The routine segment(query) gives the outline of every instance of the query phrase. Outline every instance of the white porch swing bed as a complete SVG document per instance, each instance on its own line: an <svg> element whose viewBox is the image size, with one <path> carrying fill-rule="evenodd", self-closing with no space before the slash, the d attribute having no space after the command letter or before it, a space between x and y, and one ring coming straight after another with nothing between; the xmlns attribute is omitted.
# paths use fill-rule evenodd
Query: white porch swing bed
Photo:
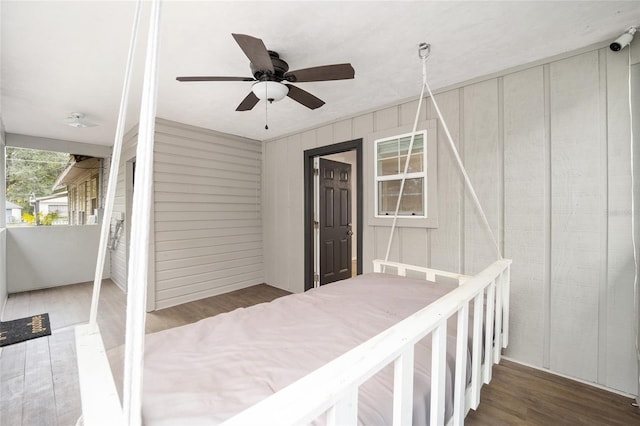
<svg viewBox="0 0 640 426"><path fill-rule="evenodd" d="M374 261L374 272L277 300L209 318L193 324L149 335L144 336L148 250L153 141L155 115L160 1L152 1L144 85L140 119L128 283L127 324L123 366L124 378L122 405L117 392L96 321L102 267L109 234L109 220L103 222L90 322L75 329L83 415L78 423L118 425L185 425L208 424L241 425L291 425L308 424L347 425L463 424L466 412L479 406L481 386L491 380L492 365L500 361L502 349L508 345L510 260L503 259L494 238L498 260L474 276L391 262L387 259ZM104 218L111 218L131 70L131 65L140 13L140 1L136 14L114 148ZM419 52L423 66L423 85L418 112L427 89L442 123L469 190L490 234L490 229L425 77L428 46L422 43ZM405 175L414 141L412 137L405 165Z"/></svg>

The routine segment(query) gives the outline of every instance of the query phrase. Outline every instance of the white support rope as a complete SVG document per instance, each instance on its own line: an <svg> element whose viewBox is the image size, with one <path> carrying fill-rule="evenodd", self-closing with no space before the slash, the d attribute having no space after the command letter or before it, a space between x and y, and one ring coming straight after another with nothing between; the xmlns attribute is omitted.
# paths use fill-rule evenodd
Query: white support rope
<svg viewBox="0 0 640 426"><path fill-rule="evenodd" d="M411 156L415 139L415 135L417 128L418 121L424 95L424 91L426 84L426 60L428 56L430 47L427 43L422 43L419 48L419 57L422 59L423 75L422 87L413 127L408 151L404 166L402 178L395 210L391 229L389 237L384 261L388 262L394 234L396 228L399 210L402 197ZM423 156L427 151L425 142L425 148L423 148Z"/></svg>
<svg viewBox="0 0 640 426"><path fill-rule="evenodd" d="M485 228L493 243L498 259L503 259L501 250L493 232L472 184L460 157L459 153L454 143L450 132L433 94L428 84L427 78L425 81L425 85L432 102L445 131L450 147L455 157L460 170L464 177L467 187L480 215Z"/></svg>
<svg viewBox="0 0 640 426"><path fill-rule="evenodd" d="M472 184L460 157L447 125L430 88L428 83L426 67L426 61L430 52L430 45L422 42L419 46L419 56L422 61L423 82L421 93L412 131L411 139L402 177L400 189L387 246L385 257L385 261L388 261L398 217L399 209L411 155L424 94L425 87L429 95L436 111L445 131L450 147L455 157L460 170L465 180L467 187L479 213L486 230L491 239L495 249L498 259L503 259L499 245L495 237Z"/></svg>
<svg viewBox="0 0 640 426"><path fill-rule="evenodd" d="M146 311L146 298L149 261L150 221L153 181L153 159L155 120L158 80L158 60L161 7L160 0L153 0L151 9L140 117L139 132L136 156L135 188L132 206L131 235L131 250L129 260L129 266L124 368L123 415L126 425L136 426L141 424L141 409L143 374L143 363Z"/></svg>
<svg viewBox="0 0 640 426"><path fill-rule="evenodd" d="M91 306L90 310L89 323L92 326L96 326L98 306L108 241L110 232L111 218L113 211L121 153L123 141L130 87L132 78L133 59L134 57L141 12L142 0L138 0L136 7L132 32L130 41L124 80L124 84L120 102L119 113L111 160L107 190L105 201L104 211L102 219L100 239L94 281Z"/></svg>
<svg viewBox="0 0 640 426"><path fill-rule="evenodd" d="M630 166L631 188L631 232L634 266L633 301L634 311L634 322L635 348L638 368L637 375L637 394L635 400L635 405L640 407L640 338L639 333L640 317L638 285L639 274L638 263L638 252L635 227L635 219L635 159L633 117L632 81L631 54L631 45L628 48L628 99L630 126Z"/></svg>

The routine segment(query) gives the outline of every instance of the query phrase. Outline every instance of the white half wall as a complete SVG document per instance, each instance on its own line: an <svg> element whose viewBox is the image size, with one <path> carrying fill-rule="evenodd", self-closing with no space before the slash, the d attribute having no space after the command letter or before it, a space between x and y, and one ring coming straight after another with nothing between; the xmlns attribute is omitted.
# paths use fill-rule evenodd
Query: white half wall
<svg viewBox="0 0 640 426"><path fill-rule="evenodd" d="M7 257L7 280L8 292L13 293L84 282L93 281L97 256L100 232L100 226L94 225L85 226L48 226L7 228L6 233ZM108 278L108 259L105 268L104 277Z"/></svg>
<svg viewBox="0 0 640 426"><path fill-rule="evenodd" d="M518 361L632 394L637 391L638 372L635 354L633 324L633 255L631 243L630 129L627 85L628 53L593 47L506 71L441 91L436 97L505 257L513 259L510 345L505 354ZM268 284L297 292L304 290L303 215L303 150L360 138L364 139L364 218L375 206L369 189L373 184L373 135L382 131L394 131L413 123L418 100L391 106L289 136L265 142L263 198L265 279ZM398 228L390 259L434 268L475 274L495 258L490 241L479 223L478 217L438 121L438 228ZM363 231L363 271L372 271L371 260L384 256L390 229L365 220ZM437 120L437 116L428 99L426 111L420 112L420 120ZM640 43L633 44L631 64L640 63Z"/></svg>

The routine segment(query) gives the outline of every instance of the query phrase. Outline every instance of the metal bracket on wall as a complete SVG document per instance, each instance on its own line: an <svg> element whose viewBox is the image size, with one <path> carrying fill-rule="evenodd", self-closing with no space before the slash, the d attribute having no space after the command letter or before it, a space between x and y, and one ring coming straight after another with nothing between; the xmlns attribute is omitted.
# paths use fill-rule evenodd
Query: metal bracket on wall
<svg viewBox="0 0 640 426"><path fill-rule="evenodd" d="M117 249L121 237L124 221L125 220L117 220L113 231L110 236L108 246L107 246L109 250L113 250Z"/></svg>

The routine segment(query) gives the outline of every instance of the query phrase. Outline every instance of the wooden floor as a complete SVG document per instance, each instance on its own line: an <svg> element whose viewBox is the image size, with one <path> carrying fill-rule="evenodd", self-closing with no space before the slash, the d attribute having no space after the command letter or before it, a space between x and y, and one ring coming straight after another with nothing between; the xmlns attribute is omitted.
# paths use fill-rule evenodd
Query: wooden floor
<svg viewBox="0 0 640 426"><path fill-rule="evenodd" d="M477 411L470 411L464 424L474 426L523 425L616 425L624 426L640 425L640 410L632 405L632 399L591 386L502 359L500 364L494 366L491 384L482 388L480 405Z"/></svg>
<svg viewBox="0 0 640 426"><path fill-rule="evenodd" d="M49 312L52 330L51 336L3 347L0 356L0 425L6 426L75 425L81 413L73 325L88 322L92 285L87 283L9 295L2 320L6 321L40 313ZM154 332L194 322L207 317L235 309L273 300L290 293L264 284L147 314L146 333ZM111 280L105 280L102 287L98 319L106 350L112 349L124 344L125 312L126 296Z"/></svg>
<svg viewBox="0 0 640 426"><path fill-rule="evenodd" d="M0 357L0 424L13 426L74 425L81 412L76 364L73 325L87 322L91 291L90 284L80 284L58 288L10 295L2 320L4 321L45 312L49 313L53 332L51 336L13 345L3 348ZM477 412L471 411L465 420L468 425L640 425L640 412L629 404L633 402L628 398L504 360L495 367L491 384L483 387L480 406ZM209 316L277 298L288 293L266 285L261 285L152 313L147 315L147 332L153 332L193 322ZM104 282L98 319L107 350L114 348L124 343L125 295L109 280Z"/></svg>

